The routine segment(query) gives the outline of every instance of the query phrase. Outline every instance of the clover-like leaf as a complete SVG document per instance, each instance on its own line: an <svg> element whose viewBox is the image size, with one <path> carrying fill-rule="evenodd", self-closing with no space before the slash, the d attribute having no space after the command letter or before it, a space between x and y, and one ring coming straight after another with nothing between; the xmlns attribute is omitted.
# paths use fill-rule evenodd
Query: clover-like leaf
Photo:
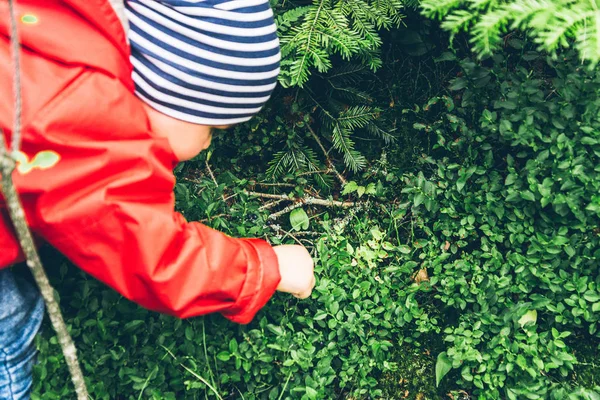
<svg viewBox="0 0 600 400"><path fill-rule="evenodd" d="M290 222L292 226L292 229L297 231L303 229L308 229L310 224L309 218L305 211L301 207L293 210L290 214Z"/></svg>
<svg viewBox="0 0 600 400"><path fill-rule="evenodd" d="M47 169L53 167L60 160L60 156L56 152L52 151L41 151L35 155L31 163L32 168Z"/></svg>

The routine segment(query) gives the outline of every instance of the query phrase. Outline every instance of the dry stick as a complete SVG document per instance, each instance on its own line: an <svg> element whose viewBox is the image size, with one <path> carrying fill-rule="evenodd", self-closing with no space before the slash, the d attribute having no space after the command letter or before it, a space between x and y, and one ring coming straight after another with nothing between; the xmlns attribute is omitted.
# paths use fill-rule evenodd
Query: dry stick
<svg viewBox="0 0 600 400"><path fill-rule="evenodd" d="M295 184L289 183L282 183L278 182L272 183L266 183L253 181L254 182L249 182L250 186L255 186L274 187L288 187L292 188L296 186Z"/></svg>
<svg viewBox="0 0 600 400"><path fill-rule="evenodd" d="M335 174L340 182L343 184L341 185L346 185L347 181L338 171L335 167L335 166L328 154L322 143L312 128L307 124L306 126L313 137L321 149L323 153L326 158L328 166Z"/></svg>
<svg viewBox="0 0 600 400"><path fill-rule="evenodd" d="M25 214L12 178L12 174L16 166L15 162L8 153L7 146L4 136L4 132L0 131L0 170L2 175L1 180L2 184L0 189L5 199L11 220L15 228L18 240L26 258L26 264L30 269L43 297L53 327L57 334L58 340L65 358L77 396L77 400L87 400L89 396L77 356L76 348L68 331L58 304L54 296L54 291L44 270L30 231L25 218ZM11 31L12 59L14 66L15 118L12 136L12 150L13 154L19 151L21 134L21 115L22 109L19 50L20 46L17 34L16 20L14 6L14 0L9 0Z"/></svg>
<svg viewBox="0 0 600 400"><path fill-rule="evenodd" d="M295 203L291 205L290 205L279 211L269 215L267 219L277 219L277 218L290 212L295 209L299 208L304 204L300 203Z"/></svg>
<svg viewBox="0 0 600 400"><path fill-rule="evenodd" d="M44 270L25 219L25 215L18 194L12 181L12 173L15 167L15 163L7 153L4 134L0 132L0 150L2 181L1 190L5 198L10 217L13 223L21 247L26 257L26 264L30 269L43 297L53 327L57 334L58 340L65 358L77 396L77 400L88 400L88 394L83 375L78 361L76 348L65 324L59 305L54 296L54 291Z"/></svg>
<svg viewBox="0 0 600 400"><path fill-rule="evenodd" d="M210 167L208 160L207 158L205 161L205 165L209 173L209 174L213 181L216 187L218 188L219 185L211 168ZM226 200L227 200L225 195L223 192L222 197L223 201L226 202Z"/></svg>
<svg viewBox="0 0 600 400"><path fill-rule="evenodd" d="M347 208L355 206L361 203L349 202L345 202L334 200L327 200L314 197L304 197L298 199L302 204L338 207ZM247 195L265 198L292 201L296 200L286 195L282 195L265 193L249 191L245 191Z"/></svg>
<svg viewBox="0 0 600 400"><path fill-rule="evenodd" d="M265 210L270 209L274 207L282 202L286 200L287 199L279 199L274 201L266 203L259 207L259 210Z"/></svg>

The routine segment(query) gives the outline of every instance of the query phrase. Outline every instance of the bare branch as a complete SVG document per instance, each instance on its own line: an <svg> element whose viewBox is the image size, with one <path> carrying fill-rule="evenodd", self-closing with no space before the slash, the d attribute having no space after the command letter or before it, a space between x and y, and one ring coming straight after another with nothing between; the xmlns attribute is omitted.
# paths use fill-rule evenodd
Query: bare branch
<svg viewBox="0 0 600 400"><path fill-rule="evenodd" d="M273 201L265 204L260 207L259 206L259 210L265 210L270 209L276 206L287 199L280 199Z"/></svg>
<svg viewBox="0 0 600 400"><path fill-rule="evenodd" d="M302 204L313 205L348 208L355 206L360 203L350 202L345 202L334 200L330 200L322 199L314 197L304 197L296 199L292 198L287 195L272 194L266 193L257 192L249 191L245 191L248 195L257 197L274 199L278 200L287 201L298 201Z"/></svg>
<svg viewBox="0 0 600 400"><path fill-rule="evenodd" d="M12 181L12 176L15 166L14 162L7 153L4 133L0 131L0 168L2 175L2 192L21 247L26 257L26 264L30 269L43 298L53 327L56 333L74 385L78 400L88 400L88 394L83 375L78 361L76 348L68 331L58 303L54 296L54 290L51 285L44 270L27 223L25 219L25 214L17 192Z"/></svg>
<svg viewBox="0 0 600 400"><path fill-rule="evenodd" d="M43 268L41 261L25 218L25 214L20 200L12 179L12 175L16 166L15 162L9 154L3 131L0 130L0 167L2 184L0 190L4 196L8 211L21 247L26 258L26 264L30 269L43 297L50 320L56 333L69 370L78 400L87 400L89 396L82 371L78 361L76 348L68 331L58 303L54 296L54 291ZM10 14L12 59L14 71L13 88L15 95L15 111L11 150L14 155L20 150L21 134L22 92L20 74L20 45L18 37L14 0L8 0Z"/></svg>
<svg viewBox="0 0 600 400"><path fill-rule="evenodd" d="M310 125L307 124L306 126L313 137L321 149L326 159L328 167L333 171L342 185L346 185L347 181L337 170L328 153L319 138Z"/></svg>
<svg viewBox="0 0 600 400"><path fill-rule="evenodd" d="M297 208L300 208L302 205L302 203L295 203L291 205L290 205L279 211L269 215L268 219L276 219L281 216L286 214Z"/></svg>

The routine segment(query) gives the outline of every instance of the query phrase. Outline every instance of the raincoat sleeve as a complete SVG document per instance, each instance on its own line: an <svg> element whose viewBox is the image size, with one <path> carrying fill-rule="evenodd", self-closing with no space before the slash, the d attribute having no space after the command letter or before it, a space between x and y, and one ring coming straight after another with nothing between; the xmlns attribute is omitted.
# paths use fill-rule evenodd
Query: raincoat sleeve
<svg viewBox="0 0 600 400"><path fill-rule="evenodd" d="M145 308L185 318L211 313L220 313L236 323L248 323L272 296L280 280L277 257L270 245L263 240L233 238L196 222L188 222L174 210L174 178L172 170L177 162L167 140L154 137L148 132L148 120L139 100L116 79L96 72L87 72L78 78L28 124L26 134L36 145L34 151L51 150L58 155L59 161L48 170L34 169L26 176L16 177L24 191L41 191L35 202L36 215L31 217L36 232L82 269Z"/></svg>

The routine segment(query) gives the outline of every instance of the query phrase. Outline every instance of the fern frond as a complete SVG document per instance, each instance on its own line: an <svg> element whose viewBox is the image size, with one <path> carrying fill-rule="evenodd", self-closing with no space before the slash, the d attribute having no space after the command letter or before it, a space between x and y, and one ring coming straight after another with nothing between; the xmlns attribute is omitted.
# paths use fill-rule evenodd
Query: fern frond
<svg viewBox="0 0 600 400"><path fill-rule="evenodd" d="M431 18L443 19L450 11L455 9L464 4L464 0L422 0L420 6L421 4L421 11L426 17Z"/></svg>

